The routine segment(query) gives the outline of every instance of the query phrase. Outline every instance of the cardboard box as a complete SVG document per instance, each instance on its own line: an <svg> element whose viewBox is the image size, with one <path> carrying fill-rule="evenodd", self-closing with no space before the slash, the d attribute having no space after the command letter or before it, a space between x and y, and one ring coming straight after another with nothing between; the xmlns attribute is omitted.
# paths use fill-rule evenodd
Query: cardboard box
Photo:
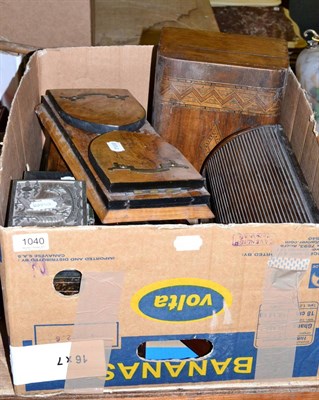
<svg viewBox="0 0 319 400"><path fill-rule="evenodd" d="M93 44L94 26L92 20L93 15L92 10L92 0L66 0L62 1L48 0L2 0L0 4L0 39L32 46L38 48L77 46L89 46Z"/></svg>
<svg viewBox="0 0 319 400"><path fill-rule="evenodd" d="M91 392L119 392L125 390L157 390L161 388L197 390L205 388L318 387L319 333L318 305L319 301L319 227L314 225L288 224L258 224L236 225L199 224L195 225L164 224L156 225L101 226L44 229L32 228L1 228L1 276L15 390L19 394L47 394L58 391L80 393L85 386ZM4 143L1 162L0 221L4 226L11 179L20 179L27 164L31 170L39 167L42 145L42 134L34 110L46 89L69 87L105 87L126 88L147 108L151 79L152 45L41 50L32 57L13 103ZM281 116L281 122L292 144L318 205L319 193L318 163L319 153L311 108L294 75L289 70ZM160 360L145 356L140 349L165 342L172 345L180 340L202 339L210 345L210 350L197 358L170 357ZM82 278L80 293L69 296L55 290L60 271Z"/></svg>

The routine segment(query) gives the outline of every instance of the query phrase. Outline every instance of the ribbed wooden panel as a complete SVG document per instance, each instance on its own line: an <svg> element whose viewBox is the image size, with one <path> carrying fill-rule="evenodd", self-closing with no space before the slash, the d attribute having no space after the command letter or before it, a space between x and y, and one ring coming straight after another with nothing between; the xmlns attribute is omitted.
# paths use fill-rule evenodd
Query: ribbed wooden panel
<svg viewBox="0 0 319 400"><path fill-rule="evenodd" d="M305 185L303 176L282 129L279 125L270 125L248 130L230 138L215 149L207 159L204 169L208 188L212 196L212 209L215 215L216 222L223 223L273 223L296 222L304 223L318 221L318 212Z"/></svg>

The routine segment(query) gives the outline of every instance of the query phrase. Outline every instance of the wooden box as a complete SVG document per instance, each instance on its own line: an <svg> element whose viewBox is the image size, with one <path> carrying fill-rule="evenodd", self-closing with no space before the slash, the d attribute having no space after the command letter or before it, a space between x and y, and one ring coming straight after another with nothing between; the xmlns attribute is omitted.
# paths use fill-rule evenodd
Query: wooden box
<svg viewBox="0 0 319 400"><path fill-rule="evenodd" d="M167 27L163 29L158 49L154 93L153 124L156 131L183 153L196 168L200 169L204 160L214 146L224 138L233 133L253 126L278 123L283 93L289 62L286 42L280 39L228 34Z"/></svg>

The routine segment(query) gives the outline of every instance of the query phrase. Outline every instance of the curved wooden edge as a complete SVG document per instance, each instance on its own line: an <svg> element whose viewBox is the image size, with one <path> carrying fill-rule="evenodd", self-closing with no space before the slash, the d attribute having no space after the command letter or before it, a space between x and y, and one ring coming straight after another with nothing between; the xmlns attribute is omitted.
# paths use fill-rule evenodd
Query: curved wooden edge
<svg viewBox="0 0 319 400"><path fill-rule="evenodd" d="M38 48L31 46L23 44L10 42L5 40L0 40L0 51L17 54L22 54L26 55L37 50L38 50Z"/></svg>

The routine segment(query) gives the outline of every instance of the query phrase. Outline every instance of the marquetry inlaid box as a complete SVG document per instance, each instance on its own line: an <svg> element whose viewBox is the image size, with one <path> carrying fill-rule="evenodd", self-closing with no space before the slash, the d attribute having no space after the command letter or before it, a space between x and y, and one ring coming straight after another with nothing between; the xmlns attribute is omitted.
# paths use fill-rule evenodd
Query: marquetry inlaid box
<svg viewBox="0 0 319 400"><path fill-rule="evenodd" d="M233 133L247 128L265 124L273 124L278 122L284 87L286 81L288 65L288 56L287 45L284 40L243 35L237 35L177 28L163 28L157 54L157 61L154 94L153 126L165 139L174 145L199 169L211 149L225 137Z"/></svg>

